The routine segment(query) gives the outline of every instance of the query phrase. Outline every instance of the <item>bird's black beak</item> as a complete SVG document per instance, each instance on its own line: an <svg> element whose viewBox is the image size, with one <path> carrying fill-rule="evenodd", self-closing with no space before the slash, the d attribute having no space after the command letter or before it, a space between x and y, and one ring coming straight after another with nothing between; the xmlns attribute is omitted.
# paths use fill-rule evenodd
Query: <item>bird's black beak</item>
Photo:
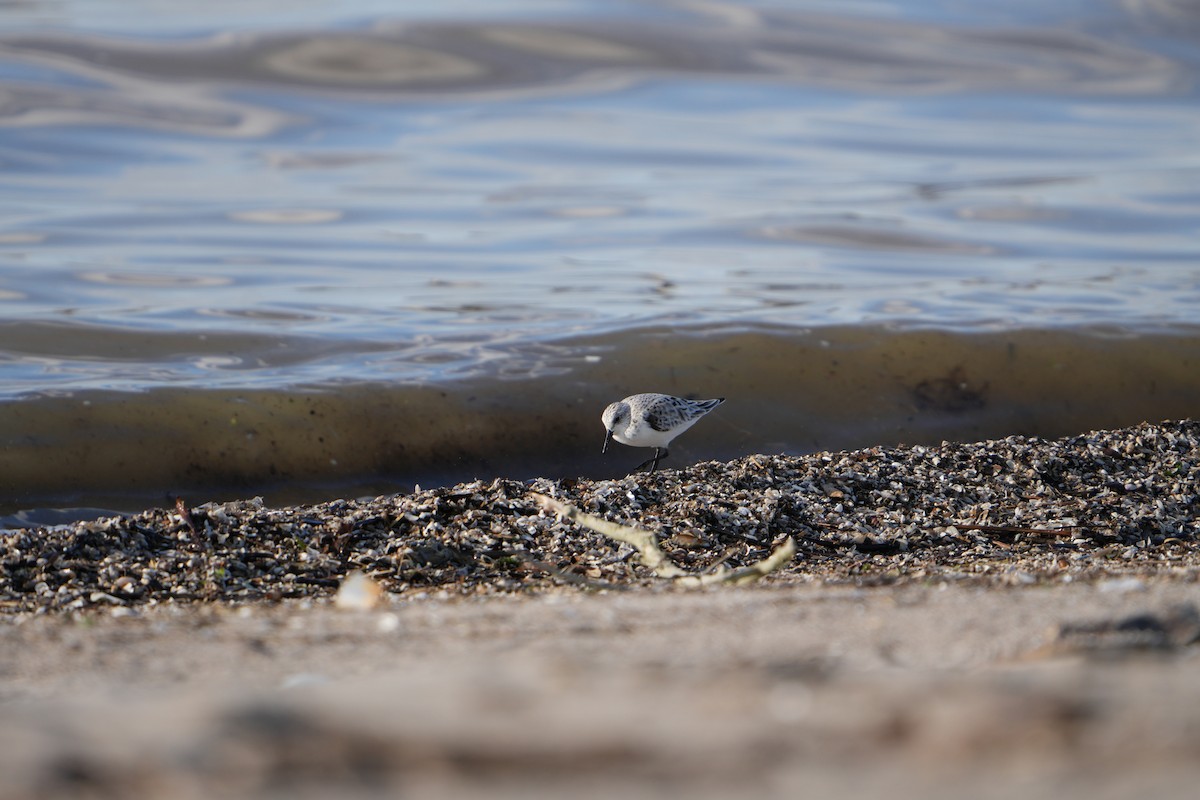
<svg viewBox="0 0 1200 800"><path fill-rule="evenodd" d="M606 452L609 445L613 437L613 432L607 429L602 450L602 454Z"/></svg>

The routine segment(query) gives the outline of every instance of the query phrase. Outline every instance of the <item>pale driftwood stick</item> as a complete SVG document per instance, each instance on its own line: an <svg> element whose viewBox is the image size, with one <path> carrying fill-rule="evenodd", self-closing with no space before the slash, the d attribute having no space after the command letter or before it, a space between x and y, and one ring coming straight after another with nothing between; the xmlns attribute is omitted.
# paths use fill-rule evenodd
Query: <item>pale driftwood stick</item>
<svg viewBox="0 0 1200 800"><path fill-rule="evenodd" d="M654 536L650 532L612 522L583 512L576 507L539 493L534 493L534 497L545 508L612 539L632 546L638 550L642 563L653 571L659 577L675 579L688 574L671 562L664 552L658 546Z"/></svg>
<svg viewBox="0 0 1200 800"><path fill-rule="evenodd" d="M681 585L690 586L702 586L724 583L738 585L751 582L779 569L788 563L797 551L791 536L765 559L748 566L732 570L722 567L711 573L689 573L673 563L659 547L655 537L651 532L628 526L624 526L583 512L576 507L539 493L533 493L538 502L545 508L612 539L632 546L638 550L642 563L649 568L659 577L672 580Z"/></svg>
<svg viewBox="0 0 1200 800"><path fill-rule="evenodd" d="M796 546L794 540L790 536L766 558L747 566L732 570L721 569L715 573L697 576L701 584L723 582L741 585L755 581L787 565L796 554Z"/></svg>

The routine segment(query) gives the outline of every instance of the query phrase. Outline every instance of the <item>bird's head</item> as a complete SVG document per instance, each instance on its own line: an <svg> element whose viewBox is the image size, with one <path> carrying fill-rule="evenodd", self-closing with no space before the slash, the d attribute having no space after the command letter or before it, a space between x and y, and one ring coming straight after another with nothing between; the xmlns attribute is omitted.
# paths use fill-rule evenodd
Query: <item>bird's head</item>
<svg viewBox="0 0 1200 800"><path fill-rule="evenodd" d="M615 402L606 407L602 415L602 419L606 432L602 453L606 452L607 448L612 440L614 432L620 427L627 425L630 419L630 406L624 402Z"/></svg>

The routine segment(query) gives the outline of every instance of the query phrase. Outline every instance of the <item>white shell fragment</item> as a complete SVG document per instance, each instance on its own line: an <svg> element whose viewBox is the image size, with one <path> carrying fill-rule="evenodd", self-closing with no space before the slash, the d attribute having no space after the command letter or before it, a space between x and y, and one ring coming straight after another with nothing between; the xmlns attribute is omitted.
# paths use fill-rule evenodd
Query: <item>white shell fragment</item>
<svg viewBox="0 0 1200 800"><path fill-rule="evenodd" d="M383 599L384 591L379 583L361 571L356 570L347 574L336 594L334 602L337 609L355 611L366 611L371 610L379 606Z"/></svg>

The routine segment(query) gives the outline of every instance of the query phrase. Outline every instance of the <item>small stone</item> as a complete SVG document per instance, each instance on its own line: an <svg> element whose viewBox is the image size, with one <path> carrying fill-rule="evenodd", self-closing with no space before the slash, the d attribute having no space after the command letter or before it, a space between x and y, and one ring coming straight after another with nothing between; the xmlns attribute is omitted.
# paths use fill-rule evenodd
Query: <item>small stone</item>
<svg viewBox="0 0 1200 800"><path fill-rule="evenodd" d="M295 673L284 678L279 687L285 690L291 690L323 685L329 683L329 679L326 676L314 673Z"/></svg>
<svg viewBox="0 0 1200 800"><path fill-rule="evenodd" d="M1143 581L1135 577L1126 577L1104 580L1097 584L1097 590L1103 593L1119 594L1123 594L1146 591L1147 587Z"/></svg>
<svg viewBox="0 0 1200 800"><path fill-rule="evenodd" d="M1031 585L1037 583L1037 577L1023 570L1014 570L1008 573L1008 580L1014 585Z"/></svg>

